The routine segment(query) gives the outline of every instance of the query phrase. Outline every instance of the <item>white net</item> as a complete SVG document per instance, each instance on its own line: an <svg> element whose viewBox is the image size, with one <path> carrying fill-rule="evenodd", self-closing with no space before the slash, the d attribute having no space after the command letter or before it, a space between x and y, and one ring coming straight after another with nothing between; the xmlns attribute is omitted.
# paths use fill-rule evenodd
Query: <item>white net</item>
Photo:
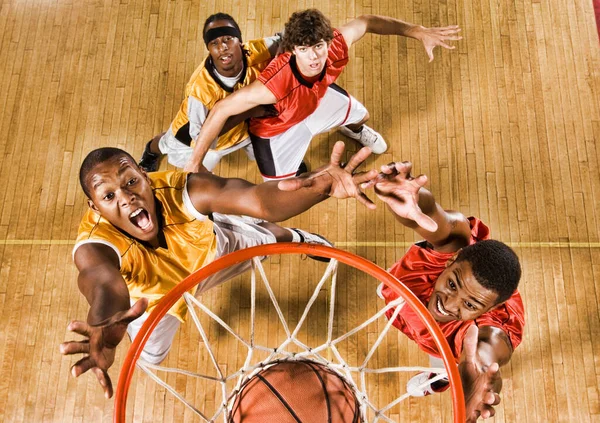
<svg viewBox="0 0 600 423"><path fill-rule="evenodd" d="M363 321L347 330L339 330L343 325L336 321L336 310L338 286L338 262L332 259L314 287L302 312L292 325L283 309L261 261L255 256L250 277L249 308L249 321L235 329L199 299L188 293L184 294L190 315L208 357L205 368L211 368L209 373L151 364L139 359L137 366L205 422L228 421L230 407L241 386L258 371L275 362L290 360L311 360L322 364L333 370L351 386L360 405L362 421L381 422L393 422L390 410L411 395L404 389L398 390L403 393L381 403L380 394L372 398L369 393L368 375L387 375L402 372L429 372L437 375L422 383L417 389L422 389L446 376L445 369L420 366L392 366L382 367L379 360L374 359L397 315L404 305L404 300L400 298L376 310ZM214 394L214 406L211 411L192 402L174 386L166 381L168 377L159 377L160 373L181 375L204 381L205 395ZM257 287L261 286L266 292L273 317L262 321L259 326L272 323L275 317L284 332L276 344L263 343L257 336ZM218 347L209 334L208 322L230 335L244 356L241 366L233 369L230 363L219 360ZM327 310L324 314L325 324L312 324L306 329L311 311L323 296L322 292L328 292ZM368 338L372 340L362 356L357 356L355 349L347 346L348 340L369 328ZM315 330L323 331L322 341L312 345L307 339L306 332L314 335ZM392 314L390 320L384 317L390 309ZM315 343L315 337L310 335L311 341ZM261 304L260 310L265 310L265 305ZM212 383L213 389L205 390Z"/></svg>

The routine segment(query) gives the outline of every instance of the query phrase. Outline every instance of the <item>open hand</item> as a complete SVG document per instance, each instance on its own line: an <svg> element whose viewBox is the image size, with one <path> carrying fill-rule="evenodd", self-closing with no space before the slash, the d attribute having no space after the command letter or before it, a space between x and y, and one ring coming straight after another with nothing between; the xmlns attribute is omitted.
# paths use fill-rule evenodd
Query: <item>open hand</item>
<svg viewBox="0 0 600 423"><path fill-rule="evenodd" d="M459 365L459 371L463 387L466 407L467 423L475 423L480 416L486 419L495 415L494 406L500 404L500 397L498 393L501 387L501 379L498 363L493 363L488 366L484 365L477 354L478 335L479 331L476 325L472 325L468 330L463 342L464 356Z"/></svg>
<svg viewBox="0 0 600 423"><path fill-rule="evenodd" d="M455 49L455 46L447 44L445 41L457 41L463 38L457 34L462 30L456 25L451 26L426 28L428 27L419 26L414 29L410 35L422 42L429 58L429 62L433 61L434 58L433 51L435 47L440 46L449 49Z"/></svg>
<svg viewBox="0 0 600 423"><path fill-rule="evenodd" d="M60 345L60 352L65 355L84 354L84 357L72 366L71 370L72 376L77 377L90 370L94 373L103 389L106 398L112 397L113 393L112 383L107 371L114 361L117 346L125 335L128 324L142 315L148 306L148 299L142 298L129 309L115 314L110 318L96 325L91 325L82 321L73 321L69 324L68 329L87 338L83 340L65 342Z"/></svg>
<svg viewBox="0 0 600 423"><path fill-rule="evenodd" d="M362 188L374 187L376 195L389 206L392 211L400 217L412 220L424 229L431 232L435 232L438 228L436 222L428 216L422 212L418 204L419 194L419 189L427 183L427 178L424 174L416 177L411 177L412 163L408 162L393 162L381 167L381 172L377 177L362 185Z"/></svg>
<svg viewBox="0 0 600 423"><path fill-rule="evenodd" d="M364 147L352 156L346 164L342 164L341 159L344 153L345 145L342 141L338 141L333 148L329 164L314 171L295 178L280 181L278 185L279 189L283 191L295 191L302 188L311 188L322 194L340 199L355 198L370 209L374 209L375 205L359 188L361 184L367 183L377 177L377 171L373 170L366 172L355 172L356 168L362 164L371 153L371 149Z"/></svg>

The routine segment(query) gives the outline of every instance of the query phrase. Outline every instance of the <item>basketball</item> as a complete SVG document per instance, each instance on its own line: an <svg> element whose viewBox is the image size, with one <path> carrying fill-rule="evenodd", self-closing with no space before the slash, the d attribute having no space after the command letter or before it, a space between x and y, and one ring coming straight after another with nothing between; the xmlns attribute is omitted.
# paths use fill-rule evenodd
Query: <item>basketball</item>
<svg viewBox="0 0 600 423"><path fill-rule="evenodd" d="M360 412L358 403L350 386L337 374L323 365L312 361L285 361L273 365L261 371L249 379L241 388L234 402L229 421L237 423L262 423L266 422L289 423L305 422L309 423L347 423L360 421Z"/></svg>

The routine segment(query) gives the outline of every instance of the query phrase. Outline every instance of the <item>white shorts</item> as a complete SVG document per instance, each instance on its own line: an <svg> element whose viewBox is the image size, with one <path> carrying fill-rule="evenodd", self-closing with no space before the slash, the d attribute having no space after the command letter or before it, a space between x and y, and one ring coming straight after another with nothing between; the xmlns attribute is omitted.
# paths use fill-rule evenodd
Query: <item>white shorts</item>
<svg viewBox="0 0 600 423"><path fill-rule="evenodd" d="M215 234L217 239L217 246L216 259L232 252L254 246L275 243L277 242L275 235L268 230L254 223L248 218L214 213L213 217ZM170 349L175 335L181 322L174 316L167 314L161 320L155 328L147 342L141 354L142 359L152 364L158 364L165 359ZM250 260L222 270L208 278L198 286L194 295L198 296L210 289L219 285L249 269L251 265ZM129 337L133 340L148 317L149 313L145 313L137 319L129 324L127 330Z"/></svg>
<svg viewBox="0 0 600 423"><path fill-rule="evenodd" d="M328 88L318 107L310 116L282 133L268 139L250 134L259 170L265 180L284 179L294 176L304 157L313 137L319 134L340 126L357 123L363 120L367 113L366 108L357 100L336 84L332 84Z"/></svg>
<svg viewBox="0 0 600 423"><path fill-rule="evenodd" d="M159 140L159 148L162 154L166 154L170 164L179 168L183 168L187 163L193 152L193 148L177 139L170 128ZM210 172L214 169L223 157L244 147L250 160L254 160L254 156L251 143L250 138L246 138L239 143L231 147L221 150L209 149L203 160L203 164Z"/></svg>

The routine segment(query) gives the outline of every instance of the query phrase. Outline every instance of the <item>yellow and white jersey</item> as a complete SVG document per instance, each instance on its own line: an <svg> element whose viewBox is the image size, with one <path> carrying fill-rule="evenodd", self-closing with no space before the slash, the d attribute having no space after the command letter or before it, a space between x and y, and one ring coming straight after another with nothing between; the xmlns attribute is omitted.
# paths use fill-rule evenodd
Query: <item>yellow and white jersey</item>
<svg viewBox="0 0 600 423"><path fill-rule="evenodd" d="M243 49L249 52L248 56L244 55L245 64L237 83L231 87L222 82L212 65L210 56L195 70L186 86L184 99L170 129L177 139L187 144L198 137L201 128L209 112L217 102L223 99L235 91L249 84L257 79L261 71L265 69L270 62L272 57L268 47L273 43L270 38L249 41L243 44ZM217 138L211 147L212 149L221 150L231 147L248 138L247 124L243 122Z"/></svg>
<svg viewBox="0 0 600 423"><path fill-rule="evenodd" d="M73 253L83 244L94 242L101 243L110 247L116 252L120 260L120 272L126 282L132 301L145 297L149 299L148 312L151 312L161 298L172 288L192 273L214 260L217 248L217 241L213 231L213 222L193 209L187 193L187 173L178 171L148 173L157 203L157 211L162 217L162 228L168 248L154 248L131 237L115 227L105 219L89 209L82 219ZM168 312L183 321L187 310L182 298Z"/></svg>

